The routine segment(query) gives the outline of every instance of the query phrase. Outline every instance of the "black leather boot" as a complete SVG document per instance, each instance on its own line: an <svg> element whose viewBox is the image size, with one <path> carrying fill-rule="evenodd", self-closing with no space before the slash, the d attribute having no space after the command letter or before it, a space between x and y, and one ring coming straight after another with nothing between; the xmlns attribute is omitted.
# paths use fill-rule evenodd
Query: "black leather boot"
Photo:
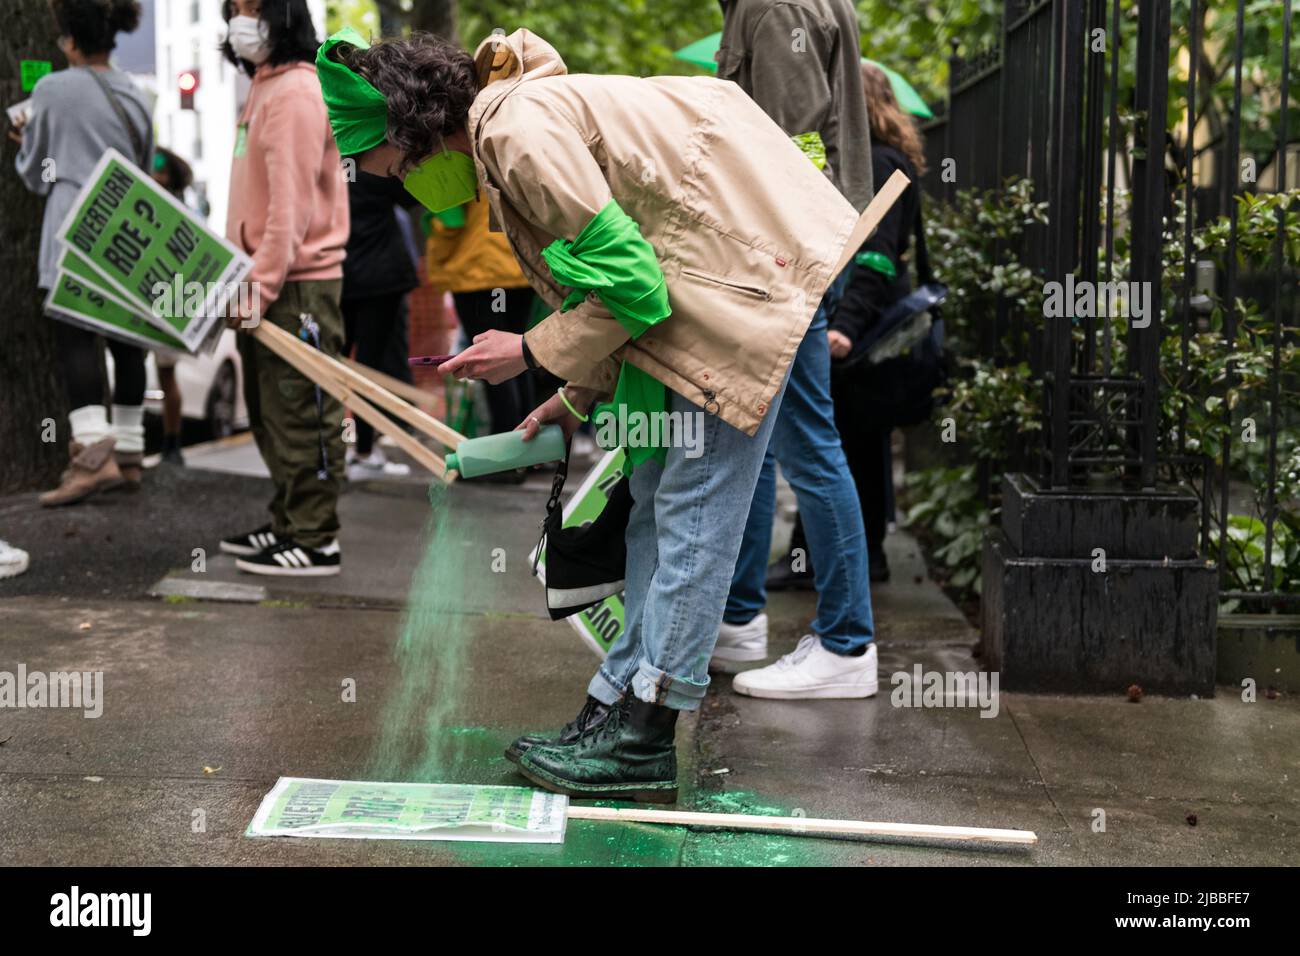
<svg viewBox="0 0 1300 956"><path fill-rule="evenodd" d="M550 737L540 734L524 735L513 741L505 751L505 758L517 764L524 752L536 745L565 745L573 743L588 729L599 726L606 718L612 708L608 705L589 695L583 707L575 718L564 726L556 737Z"/></svg>
<svg viewBox="0 0 1300 956"><path fill-rule="evenodd" d="M675 802L677 798L675 732L678 710L626 697L616 708L612 708L604 722L567 745L534 745L519 760L519 769L523 775L545 789L577 798L627 800L661 803Z"/></svg>

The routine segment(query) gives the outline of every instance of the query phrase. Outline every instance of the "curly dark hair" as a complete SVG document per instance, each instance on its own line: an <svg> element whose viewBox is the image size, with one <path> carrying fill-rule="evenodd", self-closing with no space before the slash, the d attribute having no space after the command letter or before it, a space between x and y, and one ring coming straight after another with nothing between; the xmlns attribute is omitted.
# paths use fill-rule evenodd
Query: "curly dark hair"
<svg viewBox="0 0 1300 956"><path fill-rule="evenodd" d="M464 126L471 104L480 89L472 57L456 44L429 33L416 33L406 38L382 39L365 49L345 44L333 48L336 58L373 85L388 100L387 139L403 153L403 172L427 157L439 148L444 138Z"/></svg>
<svg viewBox="0 0 1300 956"><path fill-rule="evenodd" d="M270 47L267 65L274 66L292 62L314 62L319 42L306 0L262 0L259 19L267 25ZM221 51L226 59L250 76L256 72L256 65L237 56L227 39L221 45ZM223 0L223 16L227 24L237 11L230 0Z"/></svg>
<svg viewBox="0 0 1300 956"><path fill-rule="evenodd" d="M118 32L133 32L139 25L142 10L138 0L51 0L50 4L61 35L70 36L81 54L94 55L115 49L115 37Z"/></svg>

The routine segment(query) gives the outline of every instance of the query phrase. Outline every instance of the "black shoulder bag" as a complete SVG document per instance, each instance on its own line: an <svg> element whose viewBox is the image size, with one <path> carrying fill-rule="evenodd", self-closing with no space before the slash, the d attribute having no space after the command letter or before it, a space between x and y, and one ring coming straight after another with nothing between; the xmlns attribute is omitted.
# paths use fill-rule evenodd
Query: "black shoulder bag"
<svg viewBox="0 0 1300 956"><path fill-rule="evenodd" d="M548 611L552 620L558 620L580 612L623 590L627 555L625 536L633 501L628 477L624 474L609 492L605 507L593 521L580 526L564 527L560 496L567 476L568 455L558 463L532 573L538 574L538 562L545 554L545 581Z"/></svg>

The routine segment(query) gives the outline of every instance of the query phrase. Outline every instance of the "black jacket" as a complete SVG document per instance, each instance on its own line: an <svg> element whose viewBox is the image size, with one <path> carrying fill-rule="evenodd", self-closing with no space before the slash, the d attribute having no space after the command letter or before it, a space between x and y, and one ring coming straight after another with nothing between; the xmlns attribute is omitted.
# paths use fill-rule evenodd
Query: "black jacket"
<svg viewBox="0 0 1300 956"><path fill-rule="evenodd" d="M357 170L354 181L347 184L351 224L343 268L342 299L353 300L408 292L418 286L417 273L396 217L395 206L411 207L418 204L398 179L376 176Z"/></svg>
<svg viewBox="0 0 1300 956"><path fill-rule="evenodd" d="M874 182L885 183L895 170L902 170L912 182L885 216L878 228L859 251L884 254L894 264L896 276L892 281L878 270L855 264L842 298L829 324L830 329L840 332L854 342L878 321L882 312L912 289L906 256L911 244L920 200L919 186L915 170L909 160L894 147L881 143L873 143L871 151Z"/></svg>

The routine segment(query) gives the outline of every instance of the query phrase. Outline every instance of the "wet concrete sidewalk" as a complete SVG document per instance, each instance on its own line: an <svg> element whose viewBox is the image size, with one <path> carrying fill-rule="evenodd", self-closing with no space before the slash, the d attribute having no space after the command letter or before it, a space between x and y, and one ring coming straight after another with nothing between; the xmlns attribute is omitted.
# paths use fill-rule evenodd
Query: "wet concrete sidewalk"
<svg viewBox="0 0 1300 956"><path fill-rule="evenodd" d="M1300 862L1300 708L1289 698L1246 704L1228 687L1214 700L1043 697L1002 694L994 718L971 708L904 708L891 705L889 674L900 670L974 670L974 631L924 574L914 544L903 534L890 540L894 580L876 590L882 693L870 701L780 702L739 698L719 676L699 717L682 722L682 808L1034 829L1041 843L1031 850L770 836L574 821L563 846L248 839L242 834L262 797L281 775L364 779L374 757L385 705L398 677L392 653L429 509L420 482L351 487L342 502L344 574L331 580L279 582L240 575L215 548L218 534L257 520L264 488L256 478L196 472L150 476L153 495L41 513L28 498L0 499L4 536L33 553L31 575L0 584L0 671L104 671L104 715L90 720L77 710L0 710L0 860L30 864L506 864L510 865L1244 863ZM471 638L461 677L446 781L522 785L500 750L519 732L558 726L575 713L596 660L568 625L544 618L540 588L526 568L550 482L537 476L523 487L456 485L450 503L474 515L477 534L458 542L470 567L487 567L491 548L505 548L506 566L492 599L465 602ZM772 600L773 654L791 649L812 615L812 595L783 593ZM205 570L193 572L193 549L204 548ZM355 682L356 702L344 700L348 680Z"/></svg>

